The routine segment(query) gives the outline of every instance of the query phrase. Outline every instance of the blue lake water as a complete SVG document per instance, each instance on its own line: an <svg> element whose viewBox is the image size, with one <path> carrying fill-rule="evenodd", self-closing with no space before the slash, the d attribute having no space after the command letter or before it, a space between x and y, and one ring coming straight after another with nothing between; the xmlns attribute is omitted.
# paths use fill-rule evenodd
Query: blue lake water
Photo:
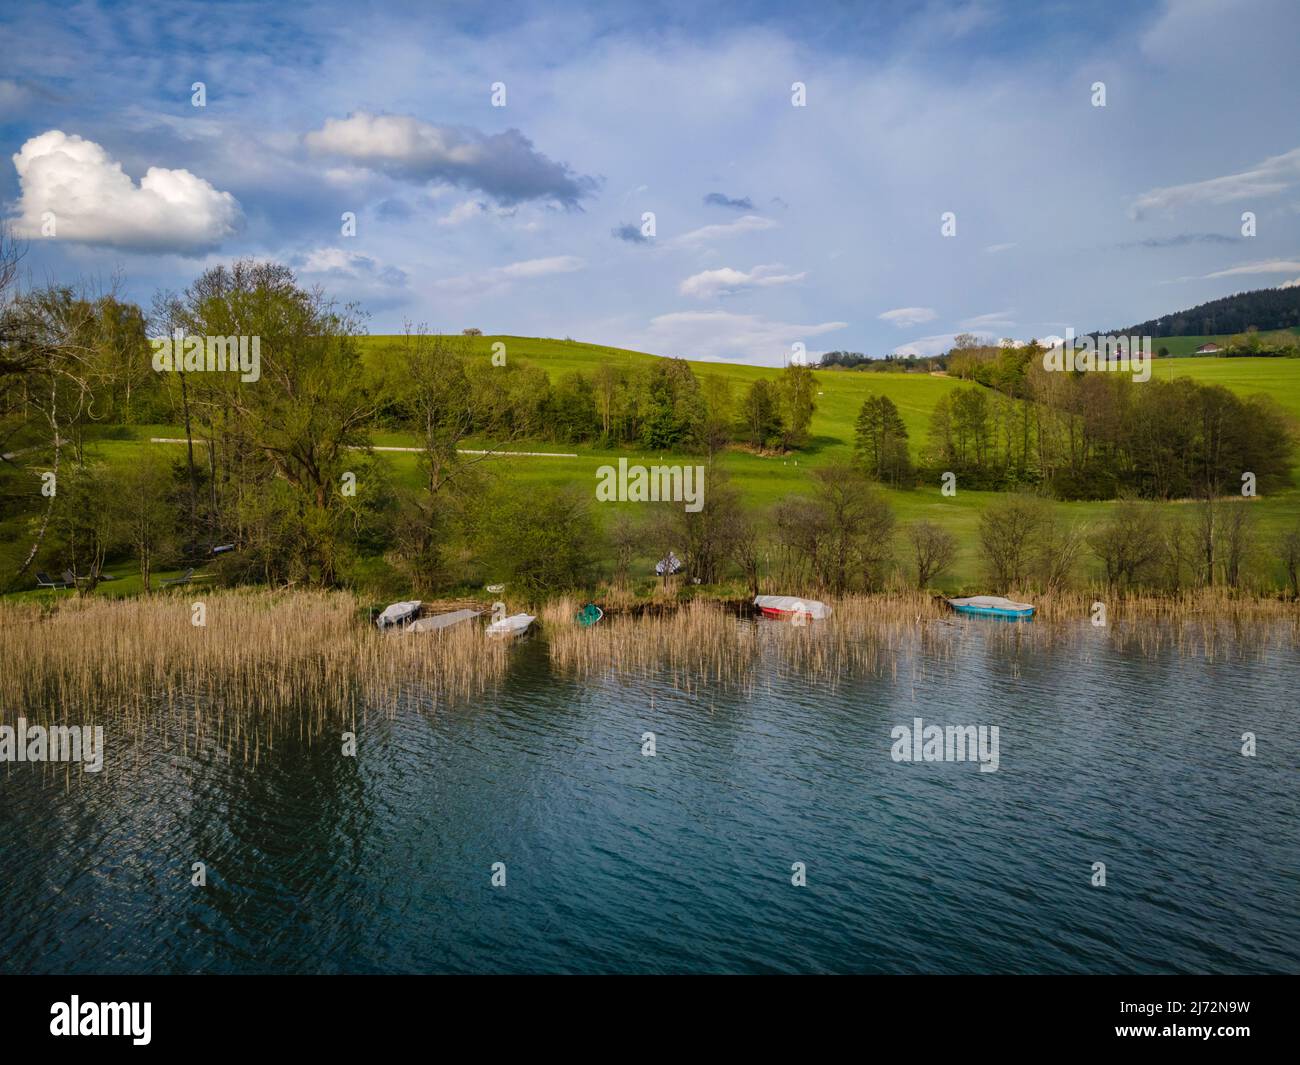
<svg viewBox="0 0 1300 1065"><path fill-rule="evenodd" d="M220 751L186 755L172 740L110 737L107 764L99 776L0 764L0 972L1300 972L1300 843L1297 795L1300 654L1292 647L1232 648L1214 658L1120 651L1089 633L1058 646L1014 646L980 620L964 623L955 650L916 648L884 675L816 681L776 666L749 691L679 692L662 680L579 680L551 669L542 639L518 645L509 679L487 697L430 715L414 699L394 716L375 715L360 730L357 757L342 757L338 736L282 737L253 764ZM891 759L891 728L923 722L999 726L999 770L982 774L973 763L904 763ZM208 886L190 886L192 862L206 862ZM1106 887L1091 886L1093 862L1106 863ZM1243 732L1256 734L1256 757L1241 754ZM805 863L807 886L791 884L794 862ZM642 755L642 733L655 733L656 755ZM490 883L495 862L505 863L505 887Z"/></svg>

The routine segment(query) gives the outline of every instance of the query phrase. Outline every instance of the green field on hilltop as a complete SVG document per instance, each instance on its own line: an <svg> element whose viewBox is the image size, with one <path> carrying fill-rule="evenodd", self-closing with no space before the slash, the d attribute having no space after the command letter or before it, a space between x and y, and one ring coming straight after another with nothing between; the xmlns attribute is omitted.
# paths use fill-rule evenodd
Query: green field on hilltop
<svg viewBox="0 0 1300 1065"><path fill-rule="evenodd" d="M1152 350L1157 356L1162 348L1166 349L1170 357L1192 356L1196 349L1208 343L1213 343L1223 347L1233 338L1230 334L1214 335L1157 337L1152 337ZM1300 336L1300 328L1290 330L1265 330L1260 335L1267 337L1287 332Z"/></svg>
<svg viewBox="0 0 1300 1065"><path fill-rule="evenodd" d="M961 383L952 379L920 373L883 373L840 370L817 371L818 392L810 442L802 454L812 457L852 448L854 423L864 400L869 394L886 394L895 402L907 427L915 454L919 454L936 401ZM590 374L604 361L623 366L644 366L661 356L573 341L503 336L456 338L466 343L471 353L490 359L495 343L504 343L506 359L532 363L545 369L554 381L566 373L579 371ZM775 380L782 370L734 363L692 361L692 367L699 377L715 375L731 381L736 400L754 380L764 377ZM402 336L369 336L362 339L364 357L373 365L384 352L400 352ZM396 444L410 442L394 436L378 442ZM581 450L567 445L548 448L559 451Z"/></svg>

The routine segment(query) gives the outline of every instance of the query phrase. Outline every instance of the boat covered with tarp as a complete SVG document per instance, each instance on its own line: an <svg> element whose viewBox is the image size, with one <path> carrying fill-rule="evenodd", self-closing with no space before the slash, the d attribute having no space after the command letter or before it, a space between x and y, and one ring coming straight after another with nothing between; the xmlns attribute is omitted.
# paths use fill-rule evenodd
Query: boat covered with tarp
<svg viewBox="0 0 1300 1065"><path fill-rule="evenodd" d="M417 617L423 601L414 600L412 601L401 601L389 605L376 617L376 625L381 629L385 629L395 625L402 625Z"/></svg>
<svg viewBox="0 0 1300 1065"><path fill-rule="evenodd" d="M535 616L522 613L503 618L490 624L485 631L489 637L500 638L512 638L520 635L526 631L535 620Z"/></svg>
<svg viewBox="0 0 1300 1065"><path fill-rule="evenodd" d="M469 621L481 615L483 611L468 609L462 609L446 613L420 618L412 622L406 627L406 631L419 633L426 632L441 631Z"/></svg>
<svg viewBox="0 0 1300 1065"><path fill-rule="evenodd" d="M585 627L591 627L600 621L604 616L603 611L599 606L594 603L589 603L576 613L575 619L580 626Z"/></svg>
<svg viewBox="0 0 1300 1065"><path fill-rule="evenodd" d="M1025 619L1032 618L1036 610L1035 605L1017 602L1000 596L980 596L946 599L950 606L957 612L970 615L995 617L1007 619Z"/></svg>
<svg viewBox="0 0 1300 1065"><path fill-rule="evenodd" d="M655 566L655 572L657 576L665 577L679 573L683 568L683 564L671 550L667 556L659 561Z"/></svg>
<svg viewBox="0 0 1300 1065"><path fill-rule="evenodd" d="M824 620L830 616L832 612L830 607L820 601L793 596L759 595L754 598L754 605L763 616L783 620L797 621Z"/></svg>

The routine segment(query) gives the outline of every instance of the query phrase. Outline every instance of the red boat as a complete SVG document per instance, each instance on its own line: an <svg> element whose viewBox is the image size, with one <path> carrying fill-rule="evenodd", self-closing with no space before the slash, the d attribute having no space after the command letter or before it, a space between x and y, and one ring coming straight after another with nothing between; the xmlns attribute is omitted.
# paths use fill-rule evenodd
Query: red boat
<svg viewBox="0 0 1300 1065"><path fill-rule="evenodd" d="M754 604L765 617L800 623L805 623L812 620L824 620L830 616L832 610L820 601L790 596L779 596L761 595L755 597Z"/></svg>

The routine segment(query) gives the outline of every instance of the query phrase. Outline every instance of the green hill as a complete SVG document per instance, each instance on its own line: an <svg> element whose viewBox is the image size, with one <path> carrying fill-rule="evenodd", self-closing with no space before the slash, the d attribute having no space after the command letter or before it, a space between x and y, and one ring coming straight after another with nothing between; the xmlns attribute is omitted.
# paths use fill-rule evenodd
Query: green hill
<svg viewBox="0 0 1300 1065"><path fill-rule="evenodd" d="M1300 327L1300 285L1286 288L1273 287L1237 293L1201 304L1189 309L1165 315L1119 330L1107 330L1113 335L1150 335L1157 338L1184 337L1196 334L1220 335L1241 333L1253 328L1261 331L1288 330Z"/></svg>

